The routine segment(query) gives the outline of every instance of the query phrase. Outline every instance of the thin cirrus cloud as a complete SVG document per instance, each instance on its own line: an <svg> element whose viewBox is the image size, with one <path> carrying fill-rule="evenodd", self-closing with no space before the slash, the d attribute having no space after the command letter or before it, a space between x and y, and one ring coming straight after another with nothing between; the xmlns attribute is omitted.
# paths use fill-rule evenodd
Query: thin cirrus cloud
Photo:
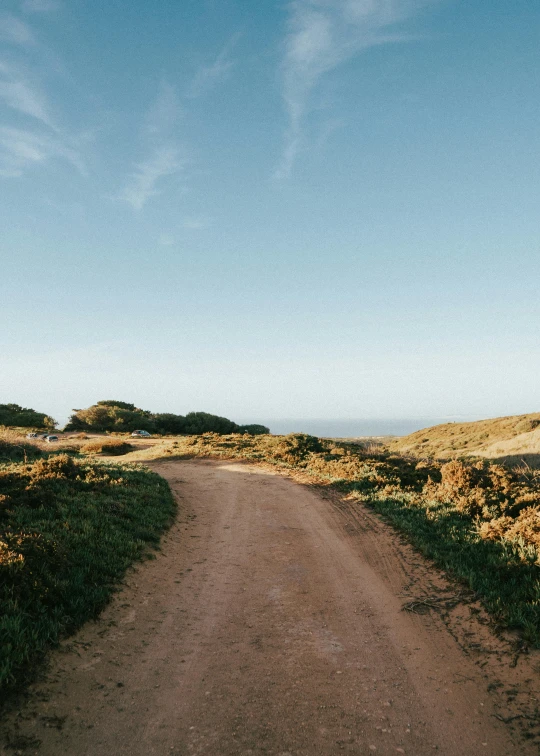
<svg viewBox="0 0 540 756"><path fill-rule="evenodd" d="M62 160L74 167L82 176L87 174L79 149L81 140L74 137L63 130L57 125L51 113L51 108L47 97L37 81L38 77L32 73L32 69L10 63L0 60L0 105L4 109L3 122L0 128L0 175L4 177L17 177L23 175L28 168L54 160Z"/></svg>
<svg viewBox="0 0 540 756"><path fill-rule="evenodd" d="M85 138L75 136L66 129L59 126L42 80L58 70L55 65L51 66L51 57L46 47L37 41L32 26L10 13L0 14L0 39L5 46L17 46L16 58L7 53L0 60L0 175L4 177L19 177L28 169L52 160L60 160L68 163L82 175L86 175L86 169L80 153L80 147ZM59 5L51 0L24 0L20 8L27 12L42 12L55 10Z"/></svg>
<svg viewBox="0 0 540 756"><path fill-rule="evenodd" d="M21 6L22 12L31 13L47 13L57 11L61 4L55 0L24 0Z"/></svg>
<svg viewBox="0 0 540 756"><path fill-rule="evenodd" d="M78 170L81 175L85 175L86 171L77 149L67 145L64 141L54 135L49 135L21 128L0 126L0 176L9 177L21 176L29 166L45 162L53 158L65 160Z"/></svg>
<svg viewBox="0 0 540 756"><path fill-rule="evenodd" d="M221 81L227 79L234 65L234 61L229 58L241 35L240 33L236 33L228 40L211 64L205 66L201 66L195 75L190 85L186 94L190 98L194 98L202 96L212 89Z"/></svg>
<svg viewBox="0 0 540 756"><path fill-rule="evenodd" d="M145 119L145 130L149 136L166 137L170 137L181 115L181 110L175 88L166 81L162 81L156 99L149 109Z"/></svg>
<svg viewBox="0 0 540 756"><path fill-rule="evenodd" d="M184 167L185 162L181 157L179 149L173 144L164 144L155 148L151 155L145 160L136 165L127 185L118 197L129 204L136 210L141 210L150 198L161 193L157 187L159 180L177 173Z"/></svg>
<svg viewBox="0 0 540 756"><path fill-rule="evenodd" d="M168 247L175 245L176 241L175 237L171 234L167 233L163 233L159 235L158 241L160 245Z"/></svg>
<svg viewBox="0 0 540 756"><path fill-rule="evenodd" d="M184 229L189 230L197 231L202 230L208 228L211 223L210 219L203 217L188 217L184 218L181 224Z"/></svg>
<svg viewBox="0 0 540 756"><path fill-rule="evenodd" d="M135 210L140 211L151 198L160 194L159 184L164 178L177 174L186 166L186 160L174 136L175 127L180 115L180 108L174 88L166 82L162 82L156 99L147 113L142 131L146 141L148 156L135 165L122 192L118 195L118 199L126 202Z"/></svg>
<svg viewBox="0 0 540 756"><path fill-rule="evenodd" d="M10 13L5 13L0 15L0 40L17 45L31 45L35 43L35 39L32 31L28 25Z"/></svg>
<svg viewBox="0 0 540 756"><path fill-rule="evenodd" d="M0 100L10 109L32 118L53 130L58 131L52 119L46 97L35 84L30 81L26 72L16 66L0 61Z"/></svg>
<svg viewBox="0 0 540 756"><path fill-rule="evenodd" d="M381 44L410 40L411 36L397 30L397 25L425 6L437 0L293 0L289 5L282 66L283 98L289 122L280 163L275 174L276 178L286 178L290 175L299 151L302 145L304 121L310 110L310 97L322 76L356 55L362 50Z"/></svg>

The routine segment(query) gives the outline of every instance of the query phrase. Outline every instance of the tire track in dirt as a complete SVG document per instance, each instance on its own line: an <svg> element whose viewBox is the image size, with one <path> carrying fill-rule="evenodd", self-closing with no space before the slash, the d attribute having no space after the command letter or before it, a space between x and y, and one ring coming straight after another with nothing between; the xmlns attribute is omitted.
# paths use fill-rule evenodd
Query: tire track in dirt
<svg viewBox="0 0 540 756"><path fill-rule="evenodd" d="M44 680L35 684L3 724L3 753L37 753L41 756L114 754L230 756L240 754L307 756L342 753L471 756L484 752L494 756L537 753L537 746L501 721L500 685L488 689L505 665L502 650L490 675L467 650L455 628L464 627L465 617L409 614L401 611L405 596L452 588L371 512L331 495L324 498L312 489L260 467L236 462L198 461L162 461L150 465L167 479L179 501L179 518L165 538L156 559L136 567L98 621L87 625L54 655ZM521 669L521 691L534 698L534 684Z"/></svg>

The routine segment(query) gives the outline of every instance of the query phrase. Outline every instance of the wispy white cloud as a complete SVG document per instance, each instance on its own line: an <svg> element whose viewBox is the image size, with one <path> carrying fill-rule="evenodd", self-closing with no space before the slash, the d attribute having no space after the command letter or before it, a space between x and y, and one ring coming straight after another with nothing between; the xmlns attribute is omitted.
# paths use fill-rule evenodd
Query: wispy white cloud
<svg viewBox="0 0 540 756"><path fill-rule="evenodd" d="M181 110L177 94L175 88L166 81L162 81L160 85L156 99L149 110L145 120L145 127L147 132L150 136L154 136L162 138L170 137L181 115Z"/></svg>
<svg viewBox="0 0 540 756"><path fill-rule="evenodd" d="M210 219L203 217L187 217L183 219L181 224L184 229L191 230L202 230L206 228L210 225Z"/></svg>
<svg viewBox="0 0 540 756"><path fill-rule="evenodd" d="M25 0L22 2L21 9L27 13L45 13L57 11L60 7L60 2L56 0Z"/></svg>
<svg viewBox="0 0 540 756"><path fill-rule="evenodd" d="M165 246L172 246L176 243L176 239L175 238L172 234L166 233L161 233L158 240L160 245Z"/></svg>
<svg viewBox="0 0 540 756"><path fill-rule="evenodd" d="M0 175L7 177L16 177L22 175L29 166L46 162L51 159L60 159L66 161L78 170L84 176L86 172L85 166L75 146L69 146L61 139L54 135L49 135L25 129L1 126L0 131Z"/></svg>
<svg viewBox="0 0 540 756"><path fill-rule="evenodd" d="M174 137L174 128L181 113L174 88L166 82L162 82L155 100L147 113L142 131L148 154L146 158L135 164L134 169L128 178L127 184L117 198L126 202L138 211L142 209L149 199L159 194L158 184L165 178L178 173L185 167L187 160Z"/></svg>
<svg viewBox="0 0 540 756"><path fill-rule="evenodd" d="M32 45L35 41L33 33L28 25L10 13L0 14L0 40L19 45Z"/></svg>
<svg viewBox="0 0 540 756"><path fill-rule="evenodd" d="M281 161L275 176L281 178L289 176L302 143L304 119L310 110L310 96L322 76L365 49L378 45L411 39L410 35L404 34L396 26L424 6L437 0L293 0L290 4L282 63L283 95L289 122Z"/></svg>
<svg viewBox="0 0 540 756"><path fill-rule="evenodd" d="M227 42L211 64L201 66L195 75L187 92L187 96L193 98L204 95L221 81L226 79L234 65L234 61L231 60L230 56L240 37L240 33L235 33Z"/></svg>
<svg viewBox="0 0 540 756"><path fill-rule="evenodd" d="M141 210L150 198L159 194L157 187L158 182L162 179L177 173L184 167L186 161L181 158L179 150L174 144L163 144L155 149L147 159L135 166L135 170L131 175L127 185L119 196L136 210Z"/></svg>
<svg viewBox="0 0 540 756"><path fill-rule="evenodd" d="M84 143L88 141L88 133L76 136L57 119L43 82L58 74L58 63L45 46L37 42L30 26L11 14L0 14L0 39L16 44L21 48L16 53L12 51L12 57L3 56L0 60L0 175L10 177L21 176L28 168L54 160L61 160L71 165L82 175L86 175L86 169L81 154ZM53 10L52 0L25 0L22 5L23 9L35 12Z"/></svg>
<svg viewBox="0 0 540 756"><path fill-rule="evenodd" d="M168 247L176 245L178 242L178 237L186 236L181 232L186 231L201 231L208 228L212 222L211 218L204 216L186 216L177 223L173 233L169 232L164 232L159 235L158 240L160 245Z"/></svg>
<svg viewBox="0 0 540 756"><path fill-rule="evenodd" d="M20 68L8 63L0 61L0 100L9 108L39 121L44 125L56 131L57 129L52 118L46 97L36 84L31 81L27 73Z"/></svg>

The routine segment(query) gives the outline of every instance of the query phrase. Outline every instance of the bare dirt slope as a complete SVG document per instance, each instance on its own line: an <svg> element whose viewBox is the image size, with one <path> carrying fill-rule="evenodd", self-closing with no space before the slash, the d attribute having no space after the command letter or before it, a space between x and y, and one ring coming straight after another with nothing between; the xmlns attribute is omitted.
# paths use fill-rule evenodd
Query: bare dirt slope
<svg viewBox="0 0 540 756"><path fill-rule="evenodd" d="M37 753L41 756L127 754L131 756L272 754L286 756L346 753L466 756L538 753L536 744L513 725L532 720L537 693L534 659L520 657L512 669L505 644L480 634L487 631L462 604L444 618L436 612L422 615L401 611L407 596L448 595L453 589L367 510L358 510L263 468L240 463L203 461L167 461L151 465L169 480L179 500L180 514L156 559L134 569L105 613L52 656L49 672L4 720L2 732L3 753Z"/></svg>

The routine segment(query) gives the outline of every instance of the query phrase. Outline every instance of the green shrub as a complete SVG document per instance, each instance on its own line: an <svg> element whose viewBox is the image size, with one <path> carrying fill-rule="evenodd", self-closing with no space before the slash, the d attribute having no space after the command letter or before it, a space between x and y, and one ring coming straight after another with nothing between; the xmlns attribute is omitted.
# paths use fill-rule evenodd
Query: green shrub
<svg viewBox="0 0 540 756"><path fill-rule="evenodd" d="M52 429L58 424L47 414L38 412L30 408L24 408L16 404L0 404L0 426L27 428Z"/></svg>
<svg viewBox="0 0 540 756"><path fill-rule="evenodd" d="M147 552L148 546L157 546L161 532L173 521L175 505L167 483L157 475L141 467L75 460L67 455L57 455L30 465L16 464L0 468L0 661L0 692L12 688L26 679L49 647L100 612L129 565Z"/></svg>
<svg viewBox="0 0 540 756"><path fill-rule="evenodd" d="M271 430L267 427L259 424L249 424L238 426L238 433L246 433L252 435L260 435L269 434Z"/></svg>

